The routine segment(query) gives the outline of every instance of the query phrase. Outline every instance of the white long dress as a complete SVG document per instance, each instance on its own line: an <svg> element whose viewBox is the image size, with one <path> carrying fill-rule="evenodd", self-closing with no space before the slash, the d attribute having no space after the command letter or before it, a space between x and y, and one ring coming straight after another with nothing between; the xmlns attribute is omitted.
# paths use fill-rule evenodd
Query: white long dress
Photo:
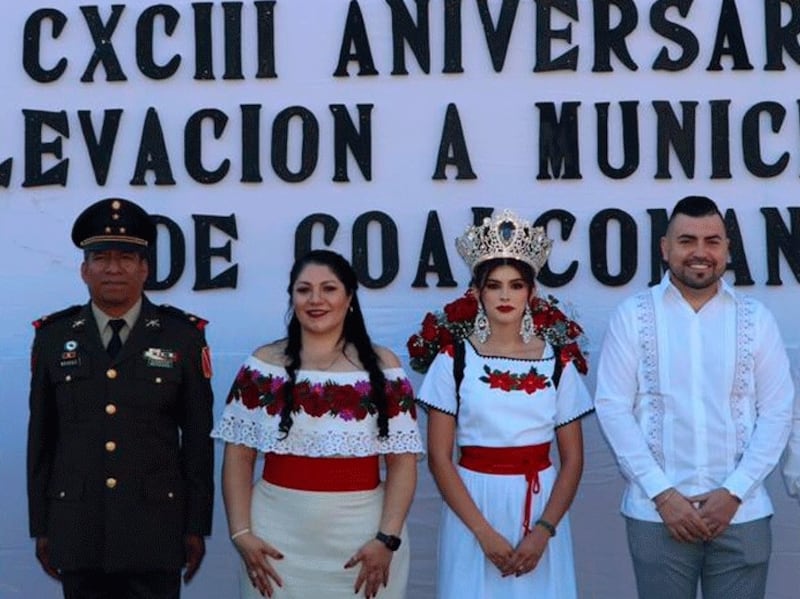
<svg viewBox="0 0 800 599"><path fill-rule="evenodd" d="M367 373L362 371L344 372L298 371L295 389L294 423L287 436L278 430L283 384L287 376L284 369L250 356L237 374L223 413L210 435L231 443L240 444L265 452L313 457L361 457L393 453L422 453L422 446L416 420L413 390L402 368L385 369L389 432L388 438L378 437L377 417L369 401L370 385ZM354 585L360 566L344 570L346 561L378 531L383 506L384 484L373 490L346 492L305 491L281 487L260 479L253 488L250 526L253 533L275 546L285 558L271 561L285 584L274 589L273 599L354 598ZM409 542L404 526L401 547L392 557L388 586L380 589L377 599L404 599L410 560ZM240 575L240 598L245 599L262 598L243 569Z"/></svg>
<svg viewBox="0 0 800 599"><path fill-rule="evenodd" d="M452 348L439 354L431 365L419 392L420 402L424 405L457 416L456 442L458 446L511 447L534 445L553 441L556 427L579 418L592 410L592 401L580 375L571 362L564 364L558 388L549 381L556 361L552 349L548 344L540 360L526 360L481 355L466 341L464 378L460 386L460 405L455 400ZM439 531L437 596L442 599L464 598L475 599L571 599L577 596L569 518L565 515L534 571L520 577L503 577L494 565L487 560L476 538L445 502ZM491 525L515 547L523 536L524 509L527 484L524 475L501 475L481 473L456 466L470 495ZM530 523L539 518L549 498L557 473L554 466L539 472L540 491L534 495Z"/></svg>

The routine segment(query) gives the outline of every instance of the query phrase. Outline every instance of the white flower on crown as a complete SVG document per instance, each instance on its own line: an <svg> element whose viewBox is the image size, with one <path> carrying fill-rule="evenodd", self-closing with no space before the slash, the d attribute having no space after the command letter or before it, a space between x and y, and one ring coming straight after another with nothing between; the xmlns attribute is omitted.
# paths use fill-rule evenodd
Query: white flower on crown
<svg viewBox="0 0 800 599"><path fill-rule="evenodd" d="M485 217L481 225L467 227L463 235L456 239L456 248L459 254L465 260L472 273L477 265L488 260L497 258L514 259L529 264L537 274L547 261L553 244L542 227L535 227L527 220L521 218L507 209L491 218Z"/></svg>

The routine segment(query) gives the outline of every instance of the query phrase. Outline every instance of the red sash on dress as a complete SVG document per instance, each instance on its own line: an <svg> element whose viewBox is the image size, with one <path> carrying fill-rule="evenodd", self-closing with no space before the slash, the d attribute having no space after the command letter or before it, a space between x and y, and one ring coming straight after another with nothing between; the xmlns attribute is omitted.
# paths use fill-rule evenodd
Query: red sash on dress
<svg viewBox="0 0 800 599"><path fill-rule="evenodd" d="M335 492L374 490L380 483L379 464L378 456L334 458L322 457L313 457L269 453L265 455L262 477L265 481L278 486L297 490Z"/></svg>
<svg viewBox="0 0 800 599"><path fill-rule="evenodd" d="M524 517L524 534L531 532L530 519L532 507L532 495L540 491L538 472L552 466L549 456L550 448L550 442L541 444L528 446L501 448L474 446L467 446L461 447L461 457L458 465L467 469L488 474L511 475L525 475L527 483Z"/></svg>

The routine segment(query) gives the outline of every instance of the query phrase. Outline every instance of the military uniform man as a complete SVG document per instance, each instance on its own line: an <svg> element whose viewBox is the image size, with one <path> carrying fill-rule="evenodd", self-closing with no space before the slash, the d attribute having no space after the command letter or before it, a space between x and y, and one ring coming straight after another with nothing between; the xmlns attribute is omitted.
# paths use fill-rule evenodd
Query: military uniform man
<svg viewBox="0 0 800 599"><path fill-rule="evenodd" d="M206 321L170 307L153 305L142 292L148 273L147 252L157 234L149 214L131 201L111 198L92 205L77 218L72 231L73 242L85 252L80 274L88 289L91 302L58 312L35 322L28 439L28 488L30 533L36 540L36 555L45 571L62 582L65 599L179 598L181 571L185 566L184 581L190 581L205 554L204 537L210 534L213 499L213 446L209 434L212 422L211 364L203 331Z"/></svg>

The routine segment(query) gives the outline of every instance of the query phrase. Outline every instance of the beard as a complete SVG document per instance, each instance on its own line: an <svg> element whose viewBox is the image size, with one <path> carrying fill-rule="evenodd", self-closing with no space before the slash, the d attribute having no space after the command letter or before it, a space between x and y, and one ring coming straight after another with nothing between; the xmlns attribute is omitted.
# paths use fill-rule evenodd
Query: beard
<svg viewBox="0 0 800 599"><path fill-rule="evenodd" d="M706 289L717 284L717 283L724 273L725 267L720 267L715 263L704 261L703 262L681 263L677 269L670 264L669 270L672 277L688 288L699 290ZM708 265L711 269L701 272L696 272L691 269L692 264L703 264Z"/></svg>

